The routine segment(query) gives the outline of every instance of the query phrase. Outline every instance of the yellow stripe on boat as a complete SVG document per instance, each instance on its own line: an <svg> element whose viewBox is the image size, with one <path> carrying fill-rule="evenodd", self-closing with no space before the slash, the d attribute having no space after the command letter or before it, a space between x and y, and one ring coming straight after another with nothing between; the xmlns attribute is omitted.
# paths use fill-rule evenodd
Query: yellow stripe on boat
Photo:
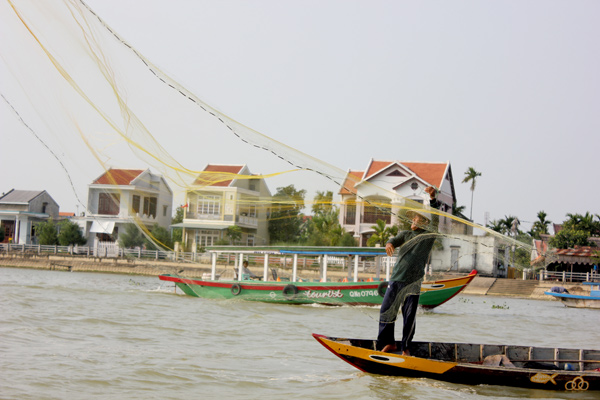
<svg viewBox="0 0 600 400"><path fill-rule="evenodd" d="M392 353L388 353L356 347L346 343L330 340L325 337L320 337L319 340L326 344L330 349L338 354L342 357L353 357L388 365L394 365L395 367L420 371L430 373L443 374L458 364L454 362L441 361L419 358Z"/></svg>

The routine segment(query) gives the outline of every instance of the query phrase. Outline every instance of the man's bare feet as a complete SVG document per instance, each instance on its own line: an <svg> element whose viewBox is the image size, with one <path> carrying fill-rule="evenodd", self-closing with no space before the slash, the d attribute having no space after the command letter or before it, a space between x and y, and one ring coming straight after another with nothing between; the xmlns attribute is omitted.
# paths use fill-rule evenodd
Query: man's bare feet
<svg viewBox="0 0 600 400"><path fill-rule="evenodd" d="M395 344L387 344L382 350L382 352L392 353L397 351L397 348Z"/></svg>
<svg viewBox="0 0 600 400"><path fill-rule="evenodd" d="M402 351L402 355L406 356L410 356L410 353L408 349Z"/></svg>

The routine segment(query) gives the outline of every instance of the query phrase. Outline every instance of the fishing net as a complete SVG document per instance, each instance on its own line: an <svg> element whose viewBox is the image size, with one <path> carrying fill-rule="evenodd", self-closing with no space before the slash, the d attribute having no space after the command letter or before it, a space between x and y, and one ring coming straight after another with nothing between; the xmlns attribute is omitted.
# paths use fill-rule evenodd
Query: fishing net
<svg viewBox="0 0 600 400"><path fill-rule="evenodd" d="M298 281L383 280L393 277L395 260L409 256L416 267L404 278L412 283L397 300L401 302L407 294L418 294L419 282L436 278L431 273L467 273L476 268L482 274L510 276L515 271L535 271L552 261L548 255L535 253L530 240L522 241L515 235L502 235L452 212L455 194L450 163L403 162L404 155L398 154L399 160L382 161L365 156L365 169L358 165L335 166L280 141L276 131L271 138L245 125L209 104L163 72L82 1L72 0L34 1L8 0L0 4L2 77L0 90L5 104L25 128L23 132L41 143L52 153L72 184L71 190L85 213L78 217L83 228L107 220L88 197L88 184L94 183L104 189L103 206L109 215L138 228L157 249L195 255L175 259L184 265L176 269L178 276L191 279L210 272L211 246L229 243L248 246L385 246L386 239L400 232L412 232L413 211L425 211L428 216L418 228L420 233L398 245L392 258L382 261L382 255L359 257L359 268L354 268L356 256L343 253L329 255L328 276L323 268L324 254L301 255L297 276L292 276L292 254L276 254L277 266L263 264L267 250L236 252L218 251L216 274L219 280L236 279L242 258L248 260L251 272L272 281L276 276ZM177 246L155 233L153 226L158 223L168 229L177 210L183 217L173 225ZM430 208L427 186L435 186L440 208ZM126 235L123 226L108 239L115 241ZM124 176L139 178L135 184L121 185ZM173 198L172 202L158 194L148 197L149 192L164 192ZM340 147L353 144L341 142Z"/></svg>

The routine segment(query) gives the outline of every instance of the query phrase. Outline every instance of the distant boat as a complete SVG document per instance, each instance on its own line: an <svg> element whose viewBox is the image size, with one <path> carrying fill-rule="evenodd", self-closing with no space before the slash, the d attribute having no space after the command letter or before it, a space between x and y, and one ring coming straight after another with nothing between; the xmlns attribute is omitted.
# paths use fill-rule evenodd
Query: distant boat
<svg viewBox="0 0 600 400"><path fill-rule="evenodd" d="M580 392L600 389L600 350L593 350L481 344L429 342L412 342L410 350L411 356L383 352L374 350L375 340L327 337L323 335L313 334L315 339L334 354L354 367L364 372L382 375L427 378L454 383L476 385L480 384Z"/></svg>
<svg viewBox="0 0 600 400"><path fill-rule="evenodd" d="M176 286L189 296L213 299L235 299L274 303L297 304L350 305L380 306L389 282L379 280L357 281L356 268L354 281L331 282L327 281L308 281L297 278L295 262L293 269L293 277L286 280L277 280L274 273L272 281L253 280L247 279L231 280L193 279L170 274L160 275L159 280L174 282ZM297 247L275 248L240 247L210 247L208 251L235 253L242 256L246 254L259 254L265 257L265 272L267 268L269 255L292 255L297 262L297 255L318 255L322 256L357 255L368 257L385 256L385 248L320 248ZM456 278L422 282L419 303L424 308L434 308L446 302L462 291L476 277L477 271L473 270L470 274ZM213 267L211 276L216 277L216 257L213 257ZM323 273L326 274L326 263L323 264Z"/></svg>
<svg viewBox="0 0 600 400"><path fill-rule="evenodd" d="M584 282L581 284L590 286L590 295L572 294L565 290L563 291L558 289L544 292L547 295L557 298L567 307L580 308L589 308L600 309L600 283L596 282Z"/></svg>

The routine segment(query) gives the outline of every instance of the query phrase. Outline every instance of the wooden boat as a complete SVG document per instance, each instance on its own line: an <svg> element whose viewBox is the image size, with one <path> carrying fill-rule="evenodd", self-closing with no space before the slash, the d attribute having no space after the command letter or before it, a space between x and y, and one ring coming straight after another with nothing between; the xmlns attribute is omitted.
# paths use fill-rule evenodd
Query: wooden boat
<svg viewBox="0 0 600 400"><path fill-rule="evenodd" d="M354 305L380 306L387 286L387 281L359 282L309 282L301 281L293 282L287 281L279 282L275 281L233 280L228 281L191 279L170 275L160 275L159 280L174 282L177 287L190 296L212 299L231 299L236 298L242 300L293 304ZM439 306L458 294L473 280L478 272L474 271L468 275L457 278L427 282L422 282L419 303L422 307L430 309Z"/></svg>
<svg viewBox="0 0 600 400"><path fill-rule="evenodd" d="M455 383L476 385L481 384L570 391L577 392L595 390L600 390L600 350L592 350L503 345L427 342L413 342L410 349L411 356L382 352L374 350L375 340L337 338L314 334L314 338L329 350L346 362L364 372L383 375L426 378Z"/></svg>
<svg viewBox="0 0 600 400"><path fill-rule="evenodd" d="M600 283L594 282L583 282L583 285L590 286L590 295L578 294L574 294L564 291L565 292L546 291L545 294L553 297L561 301L566 307L581 308L589 308L600 309Z"/></svg>

